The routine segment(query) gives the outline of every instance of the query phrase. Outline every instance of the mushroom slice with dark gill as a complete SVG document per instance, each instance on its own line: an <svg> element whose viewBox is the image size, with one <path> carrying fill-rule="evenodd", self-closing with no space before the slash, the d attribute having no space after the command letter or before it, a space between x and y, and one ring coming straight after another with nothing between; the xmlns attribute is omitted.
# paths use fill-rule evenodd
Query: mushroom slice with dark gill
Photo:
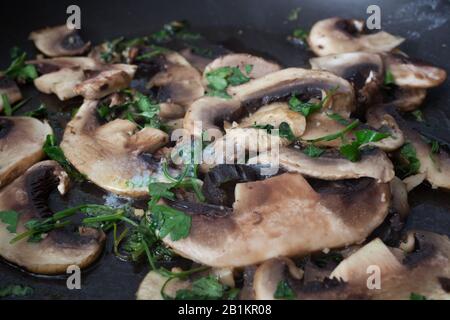
<svg viewBox="0 0 450 320"><path fill-rule="evenodd" d="M450 189L450 156L445 148L441 148L433 153L431 144L426 142L419 132L410 127L406 121L401 116L392 106L382 105L384 106L376 106L368 110L366 117L368 119L368 123L375 123L388 116L397 123L397 125L404 135L405 143L410 143L415 152L416 157L420 163L416 178L420 178L419 181L414 183L415 185L420 184L423 179L427 180L431 184L433 188L438 188ZM406 179L413 179L412 176ZM408 187L409 191L412 188Z"/></svg>
<svg viewBox="0 0 450 320"><path fill-rule="evenodd" d="M368 52L389 52L401 44L404 40L404 38L392 35L386 32L382 31L375 33L365 34L364 21L352 19L345 19L337 17L333 17L316 22L311 29L309 35L308 42L311 49L317 56L323 56L349 52L365 51Z"/></svg>
<svg viewBox="0 0 450 320"><path fill-rule="evenodd" d="M153 159L151 154L167 143L169 139L166 133L158 129L147 127L137 131L137 125L129 120L117 119L102 125L97 120L97 107L98 101L85 100L75 116L68 124L65 130L61 146L67 159L82 173L86 175L92 182L103 188L116 194L134 197L143 197L148 195L148 184L152 178L158 180L159 162Z"/></svg>
<svg viewBox="0 0 450 320"><path fill-rule="evenodd" d="M270 153L261 153L256 157L248 160L248 164L252 164L269 165L275 161L275 157L278 158L279 164L281 168L289 172L297 172L309 177L327 180L334 180L351 179L365 177L369 177L375 179L380 182L388 182L393 179L394 175L393 165L385 153L378 149L364 151L360 160L355 163L338 155L336 151L327 151L318 158L312 158L296 148L281 148L278 154L272 158Z"/></svg>
<svg viewBox="0 0 450 320"><path fill-rule="evenodd" d="M34 118L28 117L0 117L0 189L23 173L32 165L42 159L44 155L42 148L46 139L46 136L52 133L52 129L47 122L42 122Z"/></svg>
<svg viewBox="0 0 450 320"><path fill-rule="evenodd" d="M155 91L159 102L164 102L175 103L187 107L195 100L203 96L205 91L203 86L200 72L190 65L188 61L182 56L175 52L167 52L157 56L148 64L150 69L156 69L157 73L152 75L147 87ZM139 67L147 65L144 62Z"/></svg>
<svg viewBox="0 0 450 320"><path fill-rule="evenodd" d="M354 90L351 84L346 80L326 71L312 70L297 68L288 68L268 74L260 78L252 80L244 84L228 88L228 93L235 99L241 102L242 106L246 107L249 112L252 112L263 105L280 100L287 100L292 94L296 94L299 99L307 101L313 98L321 99L323 92L334 91L326 108L345 117L349 117L350 113L354 111L355 107L354 102Z"/></svg>
<svg viewBox="0 0 450 320"><path fill-rule="evenodd" d="M438 86L444 82L447 76L446 71L440 68L435 67L424 62L410 58L403 54L397 54L389 53L382 56L387 70L392 74L395 84L401 87L425 89Z"/></svg>
<svg viewBox="0 0 450 320"><path fill-rule="evenodd" d="M24 239L11 244L10 241L18 234L27 231L25 224L32 219L46 218L54 215L48 206L48 198L51 191L57 188L62 194L65 190L68 178L61 167L54 161L45 161L36 164L29 169L21 176L0 191L0 211L14 211L19 213L19 218L16 230L17 234L10 232L5 224L0 222L0 255L6 260L34 273L43 274L52 274L65 273L68 266L76 265L83 269L93 263L101 253L105 237L104 232L93 229L80 227L76 232L66 229L56 229L51 231L39 242L29 242Z"/></svg>
<svg viewBox="0 0 450 320"><path fill-rule="evenodd" d="M390 193L389 184L380 184L370 178L332 182L318 181L312 184L308 183L299 173L287 173L263 180L237 184L235 190L235 201L232 208L226 210L220 206L221 214L193 214L190 206L185 206L184 211L193 217L189 237L173 242L168 236L162 240L179 254L196 262L215 267L239 267L259 263L274 257L304 255L327 248L340 247L363 241L385 218L388 212Z"/></svg>
<svg viewBox="0 0 450 320"><path fill-rule="evenodd" d="M406 112L415 110L421 106L426 98L427 90L420 88L414 88L394 86L385 92L385 96L383 102L387 103L394 106L400 110Z"/></svg>
<svg viewBox="0 0 450 320"><path fill-rule="evenodd" d="M214 70L224 67L235 67L239 68L242 73L252 79L259 78L267 74L277 71L281 70L281 66L278 64L253 55L241 53L232 53L220 57L214 60L209 64L206 67L203 74L203 78L206 79L206 74ZM246 67L248 67L250 71L246 70Z"/></svg>
<svg viewBox="0 0 450 320"><path fill-rule="evenodd" d="M100 70L103 66L102 64L91 58L87 57L56 57L58 58L46 59L39 59L27 61L28 64L33 64L36 68L39 73L42 74L52 73L64 68L75 68L79 67L83 70Z"/></svg>
<svg viewBox="0 0 450 320"><path fill-rule="evenodd" d="M12 104L22 99L22 95L20 90L15 81L10 79L6 76L0 75L0 95L6 95L7 98L9 103ZM0 112L1 112L4 106L3 105L3 99L0 98Z"/></svg>
<svg viewBox="0 0 450 320"><path fill-rule="evenodd" d="M71 56L80 55L87 51L90 46L90 42L84 42L76 29L70 30L66 25L56 26L57 27L45 28L40 30L34 31L30 34L29 38L34 41L35 45L41 52L50 57Z"/></svg>
<svg viewBox="0 0 450 320"><path fill-rule="evenodd" d="M366 52L353 52L327 56L319 57L310 59L310 64L313 69L323 70L331 72L347 80L352 83L357 94L357 102L363 105L370 104L376 94L379 90L380 86L383 82L383 77L384 71L383 61L378 54Z"/></svg>

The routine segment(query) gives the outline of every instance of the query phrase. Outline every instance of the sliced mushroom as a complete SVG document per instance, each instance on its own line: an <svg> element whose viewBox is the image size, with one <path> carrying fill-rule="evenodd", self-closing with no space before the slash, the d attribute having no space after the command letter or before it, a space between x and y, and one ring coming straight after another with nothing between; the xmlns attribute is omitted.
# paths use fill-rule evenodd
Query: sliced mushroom
<svg viewBox="0 0 450 320"><path fill-rule="evenodd" d="M413 184L415 186L421 182L424 177L434 188L438 188L450 189L450 156L447 151L441 148L435 153L432 152L431 145L424 140L420 133L410 127L407 123L392 106L383 105L369 109L366 116L369 122L374 122L381 118L386 117L388 114L394 122L395 121L397 125L404 135L405 142L410 143L415 150L417 159L420 161L420 167L418 173L421 175L413 178L420 178L418 182Z"/></svg>
<svg viewBox="0 0 450 320"><path fill-rule="evenodd" d="M335 55L319 57L310 59L310 63L313 69L329 71L349 81L354 87L357 94L357 99L358 103L363 105L370 104L374 97L378 93L380 85L383 83L384 66L380 55L366 52L352 52L348 53L343 53Z"/></svg>
<svg viewBox="0 0 450 320"><path fill-rule="evenodd" d="M242 54L232 53L218 58L209 63L204 70L203 77L206 84L206 74L214 70L224 67L235 67L239 68L242 73L252 79L260 78L270 73L281 70L281 66L274 62L268 61L260 57L255 56L248 54ZM251 71L247 73L246 66L251 66Z"/></svg>
<svg viewBox="0 0 450 320"><path fill-rule="evenodd" d="M85 57L57 57L59 58L45 59L40 59L28 61L26 63L35 65L39 73L44 74L55 72L61 69L66 68L73 68L78 67L84 70L98 70L104 67L99 63L95 60L91 58Z"/></svg>
<svg viewBox="0 0 450 320"><path fill-rule="evenodd" d="M274 299L274 294L279 281L287 281L289 285L294 291L297 299L387 299L397 300L402 299L409 300L412 293L423 295L428 299L450 299L448 284L450 277L450 242L448 237L426 232L415 232L415 236L419 244L417 249L404 257L400 249L387 247L380 239L373 240L341 262L331 274L329 278L323 280L306 283L301 283L289 274L286 259L273 259L264 263L256 270L253 283L256 299ZM367 284L376 285L372 282L375 274L380 276L380 287L369 289Z"/></svg>
<svg viewBox="0 0 450 320"><path fill-rule="evenodd" d="M105 189L117 194L133 197L143 197L148 195L148 184L152 178L164 180L159 175L159 162L151 158L151 153L157 150L168 142L168 135L160 130L148 127L136 132L137 125L127 120L117 119L102 125L98 122L96 109L98 101L85 100L75 116L67 125L61 146L67 159L82 173L86 175L92 182Z"/></svg>
<svg viewBox="0 0 450 320"><path fill-rule="evenodd" d="M362 179L350 181L334 182L332 186L326 182L313 188L300 174L287 173L260 181L237 184L235 190L235 200L232 211L221 215L209 214L193 214L189 206L184 207L185 213L192 213L192 222L189 237L173 242L168 236L162 240L180 255L203 264L218 267L238 267L258 263L274 257L303 255L323 249L340 247L364 240L386 217L389 205L390 193L388 184L378 184L372 179Z"/></svg>
<svg viewBox="0 0 450 320"><path fill-rule="evenodd" d="M376 146L385 151L393 151L401 147L404 143L405 139L403 133L398 126L396 121L392 116L387 114L384 114L377 117L374 116L367 119L367 124L376 129L380 131L387 132L391 135L377 142L371 143L371 145Z"/></svg>
<svg viewBox="0 0 450 320"><path fill-rule="evenodd" d="M45 161L34 165L21 176L0 191L0 211L15 211L20 214L16 234L9 231L4 223L0 222L0 255L5 259L31 272L42 274L52 274L65 273L68 266L73 265L84 268L93 263L101 253L105 238L104 232L93 229L81 227L76 232L64 229L55 229L49 232L42 241L35 243L24 239L12 244L10 242L17 234L27 231L25 224L32 219L48 218L54 214L47 205L49 193L56 188L64 191L68 176L55 161Z"/></svg>
<svg viewBox="0 0 450 320"><path fill-rule="evenodd" d="M186 113L183 123L184 128L191 134L197 135L202 133L202 130L205 131L212 129L220 130L221 124L235 113L240 107L239 102L232 100L228 100L212 97L205 96L192 103ZM199 133L195 133L195 125L199 126L201 123L201 129ZM220 124L220 127L219 127L215 124Z"/></svg>
<svg viewBox="0 0 450 320"><path fill-rule="evenodd" d="M66 25L56 26L57 27L46 28L32 32L29 37L30 39L34 41L36 47L46 55L52 57L69 56L80 55L87 51L90 46L90 42L84 42L76 29L70 30Z"/></svg>
<svg viewBox="0 0 450 320"><path fill-rule="evenodd" d="M228 88L228 93L234 98L239 101L251 112L263 105L276 101L285 100L290 96L294 94L306 101L312 98L321 98L323 91L330 92L328 91L335 90L330 102L326 108L327 108L347 118L355 108L354 101L354 90L349 82L329 72L316 70L309 70L298 68L288 68L268 74L260 78L248 82L242 85Z"/></svg>
<svg viewBox="0 0 450 320"><path fill-rule="evenodd" d="M94 100L104 97L112 93L128 87L135 74L137 67L133 65L121 64L114 64L103 70L93 77L86 80L76 85L74 89L75 94L83 96L85 99Z"/></svg>
<svg viewBox="0 0 450 320"><path fill-rule="evenodd" d="M384 54L383 57L386 69L391 72L396 85L403 87L414 88L429 88L437 86L443 83L447 76L446 71L423 62L412 59L402 54L394 54Z"/></svg>
<svg viewBox="0 0 450 320"><path fill-rule="evenodd" d="M35 87L41 92L48 94L52 94L53 93L57 95L58 99L64 101L72 98L78 95L74 90L76 86L83 82L85 78L84 71L80 68L76 67L74 68L63 68L55 72L48 73L41 76L35 79L34 82Z"/></svg>
<svg viewBox="0 0 450 320"><path fill-rule="evenodd" d="M0 75L0 95L6 94L8 101L11 105L12 104L22 99L22 95L20 90L16 83L12 80L8 78L5 76ZM3 107L3 99L0 99L0 112L2 111Z"/></svg>
<svg viewBox="0 0 450 320"><path fill-rule="evenodd" d="M338 152L328 151L316 159L308 156L301 151L293 148L281 148L278 154L272 157L270 153L261 153L256 157L248 160L248 164L252 164L269 165L276 162L274 158L278 158L280 167L289 172L295 172L300 173L309 177L327 180L337 180L367 177L373 178L381 182L388 182L392 180L395 174L393 169L393 165L385 153L377 149L375 149L363 152L361 159L357 162L353 162L342 157L336 154Z"/></svg>
<svg viewBox="0 0 450 320"><path fill-rule="evenodd" d="M321 56L350 52L362 51L371 52L388 52L400 45L405 39L383 31L370 34L365 34L364 26L364 22L360 20L350 19L345 19L337 17L333 17L316 22L311 29L309 34L308 41L310 47L316 55Z"/></svg>
<svg viewBox="0 0 450 320"><path fill-rule="evenodd" d="M284 122L288 124L292 131L295 137L300 137L304 133L306 125L306 121L304 116L297 112L290 109L288 103L274 103L267 105L260 108L254 113L247 117L243 119L239 122L239 127L245 128L254 126L255 124L260 125L270 125L275 128L279 128L280 124Z"/></svg>
<svg viewBox="0 0 450 320"><path fill-rule="evenodd" d="M205 57L195 53L193 49L189 48L186 48L182 50L181 49L180 53L188 62L200 72L203 73L207 65L211 63L213 59Z"/></svg>
<svg viewBox="0 0 450 320"><path fill-rule="evenodd" d="M400 110L406 112L415 110L422 105L426 97L427 90L425 89L402 87L395 86L395 87L388 91L388 96L385 102L390 104L394 106Z"/></svg>
<svg viewBox="0 0 450 320"><path fill-rule="evenodd" d="M150 271L145 277L142 281L138 289L136 296L137 300L164 300L164 298L161 294L161 290L164 288L164 293L171 297L175 297L178 290L187 289L191 287L191 283L189 280L173 279L166 283L170 279L162 275L156 271Z"/></svg>
<svg viewBox="0 0 450 320"><path fill-rule="evenodd" d="M185 113L185 108L177 104L171 103L161 103L159 104L160 110L159 115L161 119L168 120L174 119L178 119L184 117Z"/></svg>
<svg viewBox="0 0 450 320"><path fill-rule="evenodd" d="M410 209L408 201L408 191L405 184L402 180L397 177L395 177L391 180L390 185L392 197L392 207L399 213L401 218L405 220L409 213Z"/></svg>
<svg viewBox="0 0 450 320"><path fill-rule="evenodd" d="M152 89L156 87L158 101L163 102L175 103L187 107L194 101L204 95L204 90L201 79L201 74L194 68L190 65L188 61L179 54L175 52L168 52L157 57L155 63L160 71L153 75L148 84L148 87Z"/></svg>
<svg viewBox="0 0 450 320"><path fill-rule="evenodd" d="M45 153L42 150L47 135L51 134L52 130L47 122L42 122L34 118L28 117L19 117L0 117L0 189L23 173L31 166L43 158Z"/></svg>

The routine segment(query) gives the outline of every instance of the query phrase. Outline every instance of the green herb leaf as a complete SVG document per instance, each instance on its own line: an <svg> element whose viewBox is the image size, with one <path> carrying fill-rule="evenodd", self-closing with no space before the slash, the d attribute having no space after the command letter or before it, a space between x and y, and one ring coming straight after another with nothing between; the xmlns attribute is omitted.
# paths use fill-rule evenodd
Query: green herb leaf
<svg viewBox="0 0 450 320"><path fill-rule="evenodd" d="M366 129L360 130L354 132L356 140L349 144L342 145L340 148L340 153L352 162L357 162L360 158L360 148L365 145L372 142L376 142L388 137L390 135L386 133L381 133L373 130Z"/></svg>
<svg viewBox="0 0 450 320"><path fill-rule="evenodd" d="M426 296L416 293L412 292L410 295L410 300L427 300Z"/></svg>
<svg viewBox="0 0 450 320"><path fill-rule="evenodd" d="M4 287L0 288L0 298L9 297L23 297L27 296L32 295L34 291L31 287L27 286L17 285L9 285Z"/></svg>
<svg viewBox="0 0 450 320"><path fill-rule="evenodd" d="M387 69L385 73L384 84L388 86L390 85L394 85L395 84L395 80L393 75L391 71Z"/></svg>
<svg viewBox="0 0 450 320"><path fill-rule="evenodd" d="M403 178L418 173L421 165L420 161L417 157L416 150L414 146L409 142L408 142L403 145L400 151L400 162L397 164L396 168L398 172L399 176Z"/></svg>
<svg viewBox="0 0 450 320"><path fill-rule="evenodd" d="M191 217L180 211L164 205L153 205L151 208L152 216L159 231L159 235L162 239L169 234L172 241L176 241L187 237L189 234L191 226Z"/></svg>
<svg viewBox="0 0 450 320"><path fill-rule="evenodd" d="M170 191L175 185L176 184L170 183L155 182L149 184L149 194L153 197L164 198L172 200L176 199L174 193Z"/></svg>
<svg viewBox="0 0 450 320"><path fill-rule="evenodd" d="M247 75L249 75L253 69L253 65L249 64L246 64L245 67L245 71Z"/></svg>
<svg viewBox="0 0 450 320"><path fill-rule="evenodd" d="M286 280L280 280L278 284L276 290L274 294L274 298L277 299L286 299L291 300L296 298L296 295L292 288L291 288Z"/></svg>
<svg viewBox="0 0 450 320"><path fill-rule="evenodd" d="M301 9L302 8L297 7L297 8L292 9L289 14L287 18L288 21L294 21L298 19L299 13Z"/></svg>
<svg viewBox="0 0 450 320"><path fill-rule="evenodd" d="M12 114L12 110L8 97L5 93L2 93L1 96L3 104L3 109L6 116L11 116Z"/></svg>
<svg viewBox="0 0 450 320"><path fill-rule="evenodd" d="M21 214L15 211L0 211L0 221L1 221L7 225L7 230L12 233L16 233L18 222Z"/></svg>
<svg viewBox="0 0 450 320"><path fill-rule="evenodd" d="M431 140L431 152L434 154L438 153L440 149L440 145L438 141L433 140L432 142Z"/></svg>
<svg viewBox="0 0 450 320"><path fill-rule="evenodd" d="M291 110L298 112L302 114L306 117L322 108L322 104L318 103L302 102L294 95L289 99L288 105L289 104Z"/></svg>
<svg viewBox="0 0 450 320"><path fill-rule="evenodd" d="M214 300L221 299L224 294L224 287L215 277L211 276L207 276L196 280L192 283L192 289L182 289L177 291L175 299L178 300L190 300L194 299L205 300Z"/></svg>
<svg viewBox="0 0 450 320"><path fill-rule="evenodd" d="M288 123L284 122L282 122L279 127L279 135L281 138L285 138L290 141L295 141L296 139L296 138L291 129Z"/></svg>
<svg viewBox="0 0 450 320"><path fill-rule="evenodd" d="M304 153L310 157L315 158L319 157L326 151L318 147L311 144L310 143L303 151Z"/></svg>
<svg viewBox="0 0 450 320"><path fill-rule="evenodd" d="M304 30L301 28L297 28L293 30L292 34L287 37L288 41L290 41L295 44L299 44L304 45L307 43L308 36L309 36L308 32Z"/></svg>
<svg viewBox="0 0 450 320"><path fill-rule="evenodd" d="M327 113L327 116L332 119L341 124L346 126L349 125L349 120L336 113Z"/></svg>
<svg viewBox="0 0 450 320"><path fill-rule="evenodd" d="M206 78L208 83L208 88L212 91L215 96L223 95L225 97L230 97L225 91L229 85L234 86L242 84L247 82L251 79L244 75L239 68L226 66L211 71L206 74Z"/></svg>
<svg viewBox="0 0 450 320"><path fill-rule="evenodd" d="M4 72L5 75L20 82L28 82L33 80L38 77L36 69L34 65L29 65L25 63L27 54L24 52L20 54L16 53L14 59L9 66Z"/></svg>
<svg viewBox="0 0 450 320"><path fill-rule="evenodd" d="M24 116L32 117L37 118L42 118L47 116L48 112L46 106L43 104L41 104L37 109L24 113Z"/></svg>
<svg viewBox="0 0 450 320"><path fill-rule="evenodd" d="M342 130L336 133L328 135L311 140L307 140L308 142L312 142L312 143L316 142L325 141L331 141L339 138L343 138L345 134L351 131L356 128L360 124L359 120L355 120Z"/></svg>
<svg viewBox="0 0 450 320"><path fill-rule="evenodd" d="M412 115L415 117L416 121L420 122L424 122L425 120L424 116L421 110L416 110L412 112Z"/></svg>

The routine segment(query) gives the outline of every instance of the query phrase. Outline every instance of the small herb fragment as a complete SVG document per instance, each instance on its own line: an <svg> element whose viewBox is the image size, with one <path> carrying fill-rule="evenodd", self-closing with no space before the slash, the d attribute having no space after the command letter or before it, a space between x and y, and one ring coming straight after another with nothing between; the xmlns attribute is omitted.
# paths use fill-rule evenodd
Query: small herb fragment
<svg viewBox="0 0 450 320"><path fill-rule="evenodd" d="M27 286L17 285L7 285L9 286L1 287L0 290L0 298L9 297L23 297L27 296L32 295L34 291L31 287Z"/></svg>
<svg viewBox="0 0 450 320"><path fill-rule="evenodd" d="M29 111L25 113L24 112L24 116L32 117L37 118L42 118L47 116L48 112L46 106L43 104L41 104L37 109Z"/></svg>
<svg viewBox="0 0 450 320"><path fill-rule="evenodd" d="M302 9L298 7L296 8L295 8L290 11L288 17L287 15L287 20L290 21L294 21L298 19L299 13L301 10Z"/></svg>
<svg viewBox="0 0 450 320"><path fill-rule="evenodd" d="M416 293L412 292L410 295L410 300L427 300L426 296Z"/></svg>
<svg viewBox="0 0 450 320"><path fill-rule="evenodd" d="M287 37L288 38L286 39L294 44L306 45L307 41L309 35L308 32L307 32L301 28L297 28L293 30L292 34Z"/></svg>
<svg viewBox="0 0 450 320"><path fill-rule="evenodd" d="M307 117L313 113L319 111L326 103L335 93L338 88L339 87L336 87L329 91L325 97L321 101L317 103L307 102L303 102L298 99L295 94L292 95L288 102L290 109L294 111L298 112Z"/></svg>
<svg viewBox="0 0 450 320"><path fill-rule="evenodd" d="M314 144L309 144L303 151L305 154L312 158L316 158L321 156L325 151L325 150L313 145Z"/></svg>
<svg viewBox="0 0 450 320"><path fill-rule="evenodd" d="M8 97L5 93L2 93L1 96L3 105L3 109L6 116L11 116L12 114L12 110Z"/></svg>
<svg viewBox="0 0 450 320"><path fill-rule="evenodd" d="M421 110L416 110L412 112L412 115L415 117L416 121L420 122L424 122L425 120L424 116Z"/></svg>
<svg viewBox="0 0 450 320"><path fill-rule="evenodd" d="M206 79L208 83L208 88L212 93L212 95L226 97L230 97L225 91L229 85L234 86L242 84L247 82L251 79L244 75L238 67L232 67L226 66L211 71L206 74Z"/></svg>
<svg viewBox="0 0 450 320"><path fill-rule="evenodd" d="M386 70L385 75L384 81L384 85L391 86L389 85L393 85L395 84L395 80L393 75L391 71L390 70Z"/></svg>
<svg viewBox="0 0 450 320"><path fill-rule="evenodd" d="M18 49L12 51L11 57L13 60L8 68L3 73L10 78L18 81L19 82L30 82L38 77L37 71L34 65L28 64L27 65L25 61L27 56L25 52L20 52L21 51Z"/></svg>
<svg viewBox="0 0 450 320"><path fill-rule="evenodd" d="M390 135L386 133L382 133L367 129L359 130L354 132L356 140L351 143L340 146L340 153L348 159L353 162L355 162L359 160L361 156L360 150L362 146L366 145L372 142L376 142L386 138Z"/></svg>
<svg viewBox="0 0 450 320"><path fill-rule="evenodd" d="M291 288L286 280L282 280L280 281L279 281L275 292L274 294L274 298L277 299L286 299L291 300L296 298L296 295L292 288Z"/></svg>
<svg viewBox="0 0 450 320"><path fill-rule="evenodd" d="M0 221L1 221L7 225L7 230L12 233L16 233L18 221L19 221L20 213L19 213L15 211L0 211Z"/></svg>
<svg viewBox="0 0 450 320"><path fill-rule="evenodd" d="M396 167L396 171L397 171L399 176L403 178L418 173L421 165L420 161L417 157L416 150L412 143L408 142L403 145L400 151L400 160Z"/></svg>

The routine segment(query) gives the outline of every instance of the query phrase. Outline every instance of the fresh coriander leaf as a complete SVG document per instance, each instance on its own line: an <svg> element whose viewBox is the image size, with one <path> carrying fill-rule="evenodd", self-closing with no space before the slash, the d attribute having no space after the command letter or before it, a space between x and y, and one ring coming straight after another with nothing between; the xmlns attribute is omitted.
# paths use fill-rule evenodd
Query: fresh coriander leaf
<svg viewBox="0 0 450 320"><path fill-rule="evenodd" d="M153 205L151 208L152 216L159 231L159 236L163 238L170 234L171 241L176 241L187 237L189 234L191 226L191 217L180 211L164 205Z"/></svg>
<svg viewBox="0 0 450 320"><path fill-rule="evenodd" d="M114 56L114 54L118 51L118 47L120 43L124 40L124 37L120 37L115 39L114 39L105 43L104 44L105 50L100 53L100 57L102 61L107 63L111 61Z"/></svg>
<svg viewBox="0 0 450 320"><path fill-rule="evenodd" d="M245 71L247 75L249 75L253 69L253 65L249 64L246 64L245 67Z"/></svg>
<svg viewBox="0 0 450 320"><path fill-rule="evenodd" d="M309 142L329 141L331 141L339 138L343 138L345 134L351 131L356 128L360 124L359 120L355 120L342 130L333 134L328 135L311 140L306 140Z"/></svg>
<svg viewBox="0 0 450 320"><path fill-rule="evenodd" d="M327 113L327 116L332 119L341 124L347 126L349 124L349 120L336 113Z"/></svg>
<svg viewBox="0 0 450 320"><path fill-rule="evenodd" d="M290 99L288 103L290 107L291 110L298 112L307 117L311 114L321 109L322 105L319 103L301 102L294 94Z"/></svg>
<svg viewBox="0 0 450 320"><path fill-rule="evenodd" d="M299 13L301 9L301 8L298 7L293 9L289 12L289 14L287 18L288 21L294 21L298 19Z"/></svg>
<svg viewBox="0 0 450 320"><path fill-rule="evenodd" d="M340 148L340 153L345 157L351 161L355 162L359 160L361 155L360 152L360 148L365 145L372 142L376 142L388 137L390 135L386 133L381 133L373 130L365 129L363 130L359 130L354 132L356 140L349 144L342 145Z"/></svg>
<svg viewBox="0 0 450 320"><path fill-rule="evenodd" d="M137 61L150 60L157 56L158 56L167 52L168 52L168 49L163 47L155 46L151 46L151 51L145 53L141 55L136 57L136 59Z"/></svg>
<svg viewBox="0 0 450 320"><path fill-rule="evenodd" d="M2 93L1 96L3 104L3 109L6 116L11 116L12 114L12 109L9 100L8 96L4 93Z"/></svg>
<svg viewBox="0 0 450 320"><path fill-rule="evenodd" d="M192 289L182 289L177 291L175 299L178 300L216 300L220 299L224 296L225 290L224 286L213 276L208 276L195 280L192 284Z"/></svg>
<svg viewBox="0 0 450 320"><path fill-rule="evenodd" d="M291 300L296 298L296 295L292 288L291 288L286 280L280 280L278 284L276 290L274 294L274 298L277 299L286 299Z"/></svg>
<svg viewBox="0 0 450 320"><path fill-rule="evenodd" d="M172 183L153 182L155 183L149 183L149 193L151 197L164 198L172 200L176 199L174 193L169 190L176 186Z"/></svg>
<svg viewBox="0 0 450 320"><path fill-rule="evenodd" d="M309 34L304 30L300 28L297 28L293 30L292 34L287 37L287 40L295 44L299 44L303 45L307 43L307 41Z"/></svg>
<svg viewBox="0 0 450 320"><path fill-rule="evenodd" d="M213 96L218 97L224 99L231 99L231 96L226 93L225 91L213 90L210 89L206 94L208 96Z"/></svg>
<svg viewBox="0 0 450 320"><path fill-rule="evenodd" d="M269 133L271 133L271 131L275 128L274 126L270 124L265 124L263 125L255 123L251 126L256 129L261 129L265 130Z"/></svg>
<svg viewBox="0 0 450 320"><path fill-rule="evenodd" d="M412 115L415 117L416 121L420 122L424 122L425 120L424 116L421 110L416 110L412 112Z"/></svg>
<svg viewBox="0 0 450 320"><path fill-rule="evenodd" d="M392 85L395 84L395 80L393 75L391 71L390 70L386 70L385 74L384 83L384 84L390 86L388 85Z"/></svg>
<svg viewBox="0 0 450 320"><path fill-rule="evenodd" d="M434 155L435 154L439 152L440 148L439 142L435 140L434 140L432 141L431 142L431 151Z"/></svg>
<svg viewBox="0 0 450 320"><path fill-rule="evenodd" d="M304 153L310 157L315 158L319 157L326 151L318 147L311 144L310 143L303 151Z"/></svg>
<svg viewBox="0 0 450 320"><path fill-rule="evenodd" d="M239 68L235 67L233 67L232 69L232 73L228 78L227 80L230 86L236 86L247 82L250 81L250 78L244 75Z"/></svg>
<svg viewBox="0 0 450 320"><path fill-rule="evenodd" d="M284 122L282 122L279 127L279 135L281 138L285 138L289 140L289 141L293 141L297 139L296 138L291 129L288 123Z"/></svg>
<svg viewBox="0 0 450 320"><path fill-rule="evenodd" d="M421 165L420 161L417 157L416 150L414 146L409 142L408 142L403 145L400 151L400 162L397 164L396 168L399 173L399 176L406 177L418 173Z"/></svg>
<svg viewBox="0 0 450 320"><path fill-rule="evenodd" d="M38 75L35 66L26 64L26 53L24 52L17 55L11 63L10 65L4 72L5 75L20 82L28 82L33 80L38 77Z"/></svg>
<svg viewBox="0 0 450 320"><path fill-rule="evenodd" d="M339 150L342 155L349 160L353 162L355 162L359 160L361 155L360 156L360 152L359 148L360 146L357 142L353 142L349 144L342 145Z"/></svg>
<svg viewBox="0 0 450 320"><path fill-rule="evenodd" d="M427 300L426 296L416 293L412 292L410 295L410 300Z"/></svg>
<svg viewBox="0 0 450 320"><path fill-rule="evenodd" d="M16 233L18 222L21 214L15 211L0 211L0 221L1 221L7 225L7 230L12 233Z"/></svg>
<svg viewBox="0 0 450 320"><path fill-rule="evenodd" d="M24 116L32 117L37 118L42 118L47 116L48 112L46 106L43 104L41 104L37 109L24 113Z"/></svg>
<svg viewBox="0 0 450 320"><path fill-rule="evenodd" d="M31 287L27 286L17 285L7 285L9 286L1 287L0 290L0 298L9 297L13 296L14 297L23 297L27 296L32 295L34 291Z"/></svg>

